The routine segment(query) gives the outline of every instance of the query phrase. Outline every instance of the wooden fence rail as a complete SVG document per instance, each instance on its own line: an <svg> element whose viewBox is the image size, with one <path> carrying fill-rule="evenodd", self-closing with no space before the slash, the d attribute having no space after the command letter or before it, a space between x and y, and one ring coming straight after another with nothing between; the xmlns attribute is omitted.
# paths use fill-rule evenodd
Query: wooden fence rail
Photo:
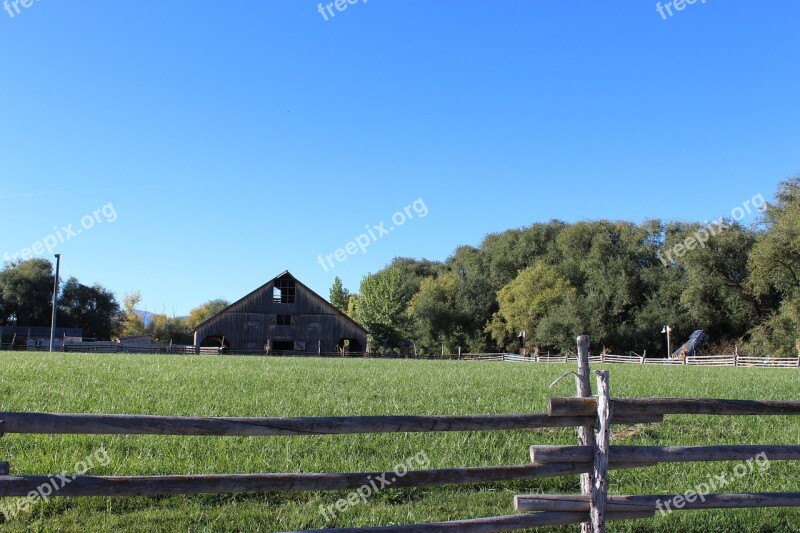
<svg viewBox="0 0 800 533"><path fill-rule="evenodd" d="M287 418L229 418L134 415L25 413L1 412L0 417L0 429L6 433L49 434L124 434L232 436L293 436L373 433L486 431L570 427L594 424L592 415L573 416L551 416L547 414L447 415L332 417ZM635 415L631 417L620 415L613 419L614 423L631 424L663 421L662 415Z"/></svg>

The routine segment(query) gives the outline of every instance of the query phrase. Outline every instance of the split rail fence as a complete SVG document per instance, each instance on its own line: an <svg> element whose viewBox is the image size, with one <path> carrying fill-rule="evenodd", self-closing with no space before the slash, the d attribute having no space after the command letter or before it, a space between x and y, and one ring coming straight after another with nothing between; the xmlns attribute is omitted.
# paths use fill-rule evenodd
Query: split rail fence
<svg viewBox="0 0 800 533"><path fill-rule="evenodd" d="M750 415L800 415L800 402L651 398L610 398L608 371L598 371L598 396L591 397L589 378L588 336L578 338L577 398L550 398L548 413L532 414L381 416L292 418L222 418L100 414L0 413L0 434L120 434L238 436L271 436L414 432L485 431L578 427L578 446L531 446L531 464L409 471L392 483L392 489L453 484L469 484L581 475L581 495L517 495L514 503L519 514L414 525L365 528L344 528L319 531L401 532L430 531L496 532L555 525L582 524L585 531L604 532L606 521L654 517L658 500L669 501L670 495L608 496L608 469L645 468L659 463L745 460L763 452L771 460L800 460L800 446L610 446L611 428L614 424L659 423L669 414ZM363 472L359 473L266 473L201 475L109 476L78 476L49 497L103 496L108 497L267 492L274 491L332 491L355 490L367 484L369 479L384 479L393 472ZM681 510L717 508L800 507L800 493L766 493L762 494L709 494L701 501L687 502ZM39 475L11 475L9 463L0 463L0 497L25 497L52 478Z"/></svg>

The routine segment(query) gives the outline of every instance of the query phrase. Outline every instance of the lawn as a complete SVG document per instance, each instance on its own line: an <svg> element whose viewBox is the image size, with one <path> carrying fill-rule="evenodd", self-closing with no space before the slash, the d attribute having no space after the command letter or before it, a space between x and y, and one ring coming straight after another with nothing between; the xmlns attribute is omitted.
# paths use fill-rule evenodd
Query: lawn
<svg viewBox="0 0 800 533"><path fill-rule="evenodd" d="M332 416L394 414L469 414L545 412L547 397L574 395L574 384L568 379L549 390L547 385L574 365L442 361L55 354L0 352L0 411L69 412L221 416ZM4 435L0 441L0 460L10 461L12 474L53 474L69 471L103 445L108 452L108 465L96 464L91 475L131 475L272 472L335 472L388 470L423 451L433 468L527 463L530 444L575 444L575 429L525 431L287 437L228 437ZM416 489L387 489L327 522L319 510L346 496L346 492L276 493L140 498L55 498L40 503L3 525L4 531L282 531L326 527L390 525L512 514L515 493L578 493L578 476L542 480ZM606 365L611 369L611 396L672 396L753 399L800 399L800 375L797 370ZM787 417L718 417L669 415L663 424L618 428L611 441L616 444L667 445L720 444L797 444L800 440L800 419ZM800 531L800 510L790 509L676 512L653 519L611 524L611 531ZM680 494L713 476L733 471L737 463L666 464L648 469L613 471L610 480L611 494ZM800 467L777 461L730 482L723 492L800 491ZM573 526L552 531L576 531Z"/></svg>

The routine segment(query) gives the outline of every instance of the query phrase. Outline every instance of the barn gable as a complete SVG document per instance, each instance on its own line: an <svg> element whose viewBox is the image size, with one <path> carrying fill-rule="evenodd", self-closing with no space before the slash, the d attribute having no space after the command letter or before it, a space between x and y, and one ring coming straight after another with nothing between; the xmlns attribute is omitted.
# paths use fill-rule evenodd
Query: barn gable
<svg viewBox="0 0 800 533"><path fill-rule="evenodd" d="M347 344L351 352L363 352L366 347L366 330L286 271L197 326L193 331L195 347L224 345L231 352L286 353L325 353L338 351Z"/></svg>

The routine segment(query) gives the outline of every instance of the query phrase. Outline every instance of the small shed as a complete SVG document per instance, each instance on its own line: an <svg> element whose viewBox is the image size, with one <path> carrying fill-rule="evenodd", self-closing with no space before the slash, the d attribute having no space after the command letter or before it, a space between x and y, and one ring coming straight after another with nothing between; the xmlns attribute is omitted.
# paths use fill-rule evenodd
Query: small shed
<svg viewBox="0 0 800 533"><path fill-rule="evenodd" d="M276 277L212 317L197 325L193 332L195 348L206 347L219 347L229 352L291 354L316 354L340 352L364 353L367 342L367 331L361 326L286 271Z"/></svg>

